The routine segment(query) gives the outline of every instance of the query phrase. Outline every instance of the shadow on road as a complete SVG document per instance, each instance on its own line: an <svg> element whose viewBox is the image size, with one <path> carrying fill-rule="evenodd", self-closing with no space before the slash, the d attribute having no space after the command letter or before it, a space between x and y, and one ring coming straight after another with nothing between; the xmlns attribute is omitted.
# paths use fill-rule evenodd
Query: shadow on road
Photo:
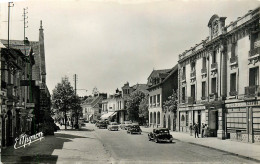
<svg viewBox="0 0 260 164"><path fill-rule="evenodd" d="M13 146L2 149L1 156L1 162L4 163L56 163L58 159L58 155L52 155L55 149L62 149L64 145L65 142L70 142L73 140L71 139L80 138L86 138L88 137L84 137L75 135L57 133L56 132L54 136L45 136L41 141L37 141L33 143L30 144L32 145L26 145L25 148L23 147L15 150Z"/></svg>

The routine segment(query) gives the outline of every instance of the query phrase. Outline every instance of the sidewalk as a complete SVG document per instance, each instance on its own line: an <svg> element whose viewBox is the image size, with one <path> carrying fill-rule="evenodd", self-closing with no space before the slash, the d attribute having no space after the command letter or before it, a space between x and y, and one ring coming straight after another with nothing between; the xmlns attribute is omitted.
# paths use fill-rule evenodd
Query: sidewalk
<svg viewBox="0 0 260 164"><path fill-rule="evenodd" d="M242 157L255 160L260 163L260 145L258 144L246 143L229 140L221 140L214 137L213 139L212 137L206 138L195 138L193 133L193 136L191 136L187 133L177 132L170 132L172 135L174 139L178 140L192 144L198 145L226 152ZM146 133L152 132L152 128L147 128L141 127L142 131Z"/></svg>

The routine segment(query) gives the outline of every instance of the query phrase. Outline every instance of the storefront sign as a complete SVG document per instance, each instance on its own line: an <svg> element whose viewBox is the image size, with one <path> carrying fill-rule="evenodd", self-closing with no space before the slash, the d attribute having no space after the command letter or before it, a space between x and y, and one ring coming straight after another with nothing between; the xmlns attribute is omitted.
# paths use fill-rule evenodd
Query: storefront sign
<svg viewBox="0 0 260 164"><path fill-rule="evenodd" d="M29 108L34 108L35 106L35 104L33 103L26 103L26 107Z"/></svg>
<svg viewBox="0 0 260 164"><path fill-rule="evenodd" d="M193 107L179 108L179 111L183 111L194 110L204 110L207 108L204 106L193 106Z"/></svg>
<svg viewBox="0 0 260 164"><path fill-rule="evenodd" d="M260 105L260 101L251 101L247 102L243 102L237 103L226 104L226 108L239 107L253 106L257 106Z"/></svg>

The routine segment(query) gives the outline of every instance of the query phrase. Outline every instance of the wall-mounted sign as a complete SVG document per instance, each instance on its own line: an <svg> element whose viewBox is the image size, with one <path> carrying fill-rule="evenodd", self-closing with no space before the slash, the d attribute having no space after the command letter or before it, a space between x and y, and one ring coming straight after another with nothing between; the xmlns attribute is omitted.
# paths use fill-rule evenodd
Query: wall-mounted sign
<svg viewBox="0 0 260 164"><path fill-rule="evenodd" d="M254 106L259 106L260 105L260 101L250 101L246 102L242 102L236 103L226 104L226 108L239 107Z"/></svg>
<svg viewBox="0 0 260 164"><path fill-rule="evenodd" d="M34 108L35 106L35 104L33 103L26 103L26 107L29 108Z"/></svg>

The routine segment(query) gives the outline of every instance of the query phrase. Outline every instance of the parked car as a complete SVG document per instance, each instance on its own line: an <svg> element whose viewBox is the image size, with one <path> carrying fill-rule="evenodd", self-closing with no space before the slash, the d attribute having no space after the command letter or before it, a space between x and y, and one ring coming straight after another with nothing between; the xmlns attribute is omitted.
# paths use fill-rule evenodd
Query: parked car
<svg viewBox="0 0 260 164"><path fill-rule="evenodd" d="M166 128L157 128L152 130L154 131L150 133L149 132L148 137L149 141L153 140L154 142L159 143L157 142L162 142L166 141L171 143L173 139L172 135L170 134L168 129Z"/></svg>
<svg viewBox="0 0 260 164"><path fill-rule="evenodd" d="M126 121L120 125L120 128L126 130L132 125L132 122L130 121Z"/></svg>
<svg viewBox="0 0 260 164"><path fill-rule="evenodd" d="M97 121L95 124L96 127L99 127L101 121Z"/></svg>
<svg viewBox="0 0 260 164"><path fill-rule="evenodd" d="M141 134L142 130L141 130L139 125L132 125L132 126L128 128L127 133L133 134L136 133L137 134Z"/></svg>
<svg viewBox="0 0 260 164"><path fill-rule="evenodd" d="M114 130L118 131L119 127L117 122L110 122L108 126L107 127L108 130Z"/></svg>
<svg viewBox="0 0 260 164"><path fill-rule="evenodd" d="M107 122L106 121L103 121L99 122L99 129L103 128L106 129L107 127Z"/></svg>

